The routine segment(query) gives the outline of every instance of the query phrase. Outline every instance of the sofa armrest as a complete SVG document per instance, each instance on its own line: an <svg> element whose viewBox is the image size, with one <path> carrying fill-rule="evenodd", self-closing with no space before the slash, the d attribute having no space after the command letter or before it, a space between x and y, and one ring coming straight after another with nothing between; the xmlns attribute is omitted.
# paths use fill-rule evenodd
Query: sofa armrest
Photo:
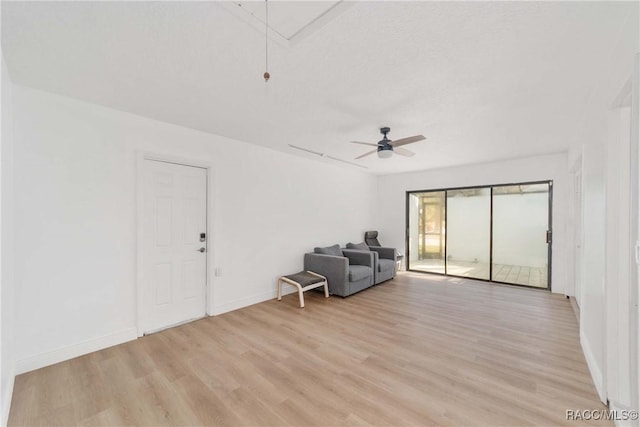
<svg viewBox="0 0 640 427"><path fill-rule="evenodd" d="M375 261L375 254L370 251L359 250L347 249L342 249L343 255L349 259L349 264L354 265L361 265L370 267L374 269Z"/></svg>
<svg viewBox="0 0 640 427"><path fill-rule="evenodd" d="M340 295L346 295L346 289L348 281L348 259L344 257L311 253L304 254L304 270L314 272L322 275L326 277L330 291Z"/></svg>
<svg viewBox="0 0 640 427"><path fill-rule="evenodd" d="M383 259L389 259L395 261L396 261L396 257L397 253L395 248L383 247L376 246L372 246L371 245L370 250L378 253L380 258Z"/></svg>

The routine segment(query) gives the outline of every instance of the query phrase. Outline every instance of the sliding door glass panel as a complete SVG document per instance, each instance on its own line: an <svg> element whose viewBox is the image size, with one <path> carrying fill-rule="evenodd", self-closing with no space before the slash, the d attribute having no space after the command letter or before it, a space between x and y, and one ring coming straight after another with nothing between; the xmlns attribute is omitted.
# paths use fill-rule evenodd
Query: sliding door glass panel
<svg viewBox="0 0 640 427"><path fill-rule="evenodd" d="M436 192L411 193L408 200L409 218L409 269L428 272L445 273L445 191Z"/></svg>
<svg viewBox="0 0 640 427"><path fill-rule="evenodd" d="M547 232L549 228L549 183L534 184L503 186L495 186L493 192L493 276L492 280L496 281L544 288L548 288L548 253Z"/></svg>
<svg viewBox="0 0 640 427"><path fill-rule="evenodd" d="M490 280L490 255L491 203L491 189L486 188L475 188L451 190L447 190L447 274L487 280Z"/></svg>

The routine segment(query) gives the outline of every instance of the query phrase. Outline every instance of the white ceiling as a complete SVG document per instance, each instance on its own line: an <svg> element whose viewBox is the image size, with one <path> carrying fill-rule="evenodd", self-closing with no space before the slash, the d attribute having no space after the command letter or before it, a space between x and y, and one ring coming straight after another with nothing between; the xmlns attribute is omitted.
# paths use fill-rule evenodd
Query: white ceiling
<svg viewBox="0 0 640 427"><path fill-rule="evenodd" d="M289 143L350 161L368 148L347 143L351 140L377 142L380 126L391 126L391 140L421 133L428 139L406 147L417 153L413 158L379 159L375 156L356 161L374 173L391 173L564 151L573 141L599 73L627 15L637 13L638 3L582 2L271 2L270 10L271 29L296 43L270 41L270 83L263 82L265 33L261 23L264 3L243 2L244 11L255 15L246 19L231 10L242 6L205 2L2 2L2 48L14 83L78 98L144 116L242 140L315 159L314 155L290 149ZM304 38L294 35L303 28Z"/></svg>

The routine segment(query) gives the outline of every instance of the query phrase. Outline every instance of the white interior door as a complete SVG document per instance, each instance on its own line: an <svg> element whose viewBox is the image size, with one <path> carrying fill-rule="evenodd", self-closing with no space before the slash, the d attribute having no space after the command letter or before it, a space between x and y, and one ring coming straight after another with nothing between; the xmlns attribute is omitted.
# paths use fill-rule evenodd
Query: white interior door
<svg viewBox="0 0 640 427"><path fill-rule="evenodd" d="M151 332L204 316L206 308L206 243L207 169L150 160L144 160L143 231L143 277L141 325L143 333Z"/></svg>

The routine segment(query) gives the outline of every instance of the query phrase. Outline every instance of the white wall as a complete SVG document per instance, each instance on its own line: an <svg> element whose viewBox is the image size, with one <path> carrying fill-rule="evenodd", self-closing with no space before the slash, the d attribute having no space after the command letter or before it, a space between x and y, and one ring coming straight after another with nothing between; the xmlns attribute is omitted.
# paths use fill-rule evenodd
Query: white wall
<svg viewBox="0 0 640 427"><path fill-rule="evenodd" d="M569 175L567 171L567 153L555 154L483 164L472 165L401 174L383 176L379 177L377 212L381 244L405 248L405 203L406 191L425 190L443 188L550 180L554 180L553 197L553 224L554 238L553 247L552 292L565 293L569 292L566 280L569 239L568 231L572 225L567 221L569 206Z"/></svg>
<svg viewBox="0 0 640 427"><path fill-rule="evenodd" d="M1 119L0 123L1 131L0 162L0 237L0 379L0 425L5 425L8 419L15 373L14 366L14 302L13 253L13 222L12 209L13 181L12 177L13 171L13 147L12 86L3 56L0 52L1 62Z"/></svg>
<svg viewBox="0 0 640 427"><path fill-rule="evenodd" d="M135 167L137 149L210 162L214 168L213 257L211 268L220 268L223 276L214 278L211 312L220 313L275 297L275 279L279 275L300 270L304 253L315 246L363 240L363 232L373 227L376 178L367 174L164 123L15 85L15 197L16 269L16 359L19 372L135 337Z"/></svg>
<svg viewBox="0 0 640 427"><path fill-rule="evenodd" d="M486 189L482 195L470 197L447 197L447 258L451 261L476 261L485 264L489 264L490 252L491 210L490 190Z"/></svg>
<svg viewBox="0 0 640 427"><path fill-rule="evenodd" d="M595 384L603 401L604 393L603 381L604 357L604 338L605 320L604 315L605 305L604 282L605 248L605 217L604 152L603 146L597 145L585 146L582 156L583 166L582 180L583 196L583 212L582 271L580 275L582 282L580 286L580 308L581 312L580 325L581 343Z"/></svg>
<svg viewBox="0 0 640 427"><path fill-rule="evenodd" d="M640 409L640 259L635 254L640 244L640 51L635 56L632 80L632 100L630 124L631 128L630 143L630 179L630 202L631 220L630 227L632 234L633 257L631 261L630 276L630 289L632 305L631 316L634 320L630 327L630 339L632 351L631 365L632 380L631 378L632 404L636 409ZM640 6L638 12L638 19L640 22Z"/></svg>
<svg viewBox="0 0 640 427"><path fill-rule="evenodd" d="M608 325L614 325L618 322L616 314L606 313L606 286L618 286L617 282L605 283L605 253L607 234L606 229L605 202L607 197L605 188L606 178L605 162L608 142L608 118L625 86L630 83L634 66L634 57L640 49L639 29L640 5L635 3L636 13L629 14L626 22L619 30L619 38L617 43L609 48L609 57L602 60L598 65L601 69L600 79L594 83L592 92L585 106L584 122L579 124L578 133L579 148L575 148L570 151L569 166L581 157L582 163L582 247L578 259L581 264L578 283L580 299L580 326L581 342L593 379L602 401L607 399L605 363L611 357L617 359L616 349L606 347L607 343L606 330Z"/></svg>
<svg viewBox="0 0 640 427"><path fill-rule="evenodd" d="M630 227L631 222L629 193L630 189L630 107L619 108L613 113L609 122L610 135L606 155L606 178L605 182L606 202L605 210L606 220L606 239L605 290L606 310L611 321L605 333L607 353L611 356L605 358L607 375L607 396L612 405L618 408L631 409L631 367L630 328L632 320L632 301L630 287L630 272L631 262L629 249L631 248Z"/></svg>
<svg viewBox="0 0 640 427"><path fill-rule="evenodd" d="M493 209L494 224L493 229L494 237L493 244L494 256L493 261L497 264L515 265L542 268L546 268L548 261L548 256L545 232L548 228L548 212L549 196L547 192L541 193L495 195Z"/></svg>

